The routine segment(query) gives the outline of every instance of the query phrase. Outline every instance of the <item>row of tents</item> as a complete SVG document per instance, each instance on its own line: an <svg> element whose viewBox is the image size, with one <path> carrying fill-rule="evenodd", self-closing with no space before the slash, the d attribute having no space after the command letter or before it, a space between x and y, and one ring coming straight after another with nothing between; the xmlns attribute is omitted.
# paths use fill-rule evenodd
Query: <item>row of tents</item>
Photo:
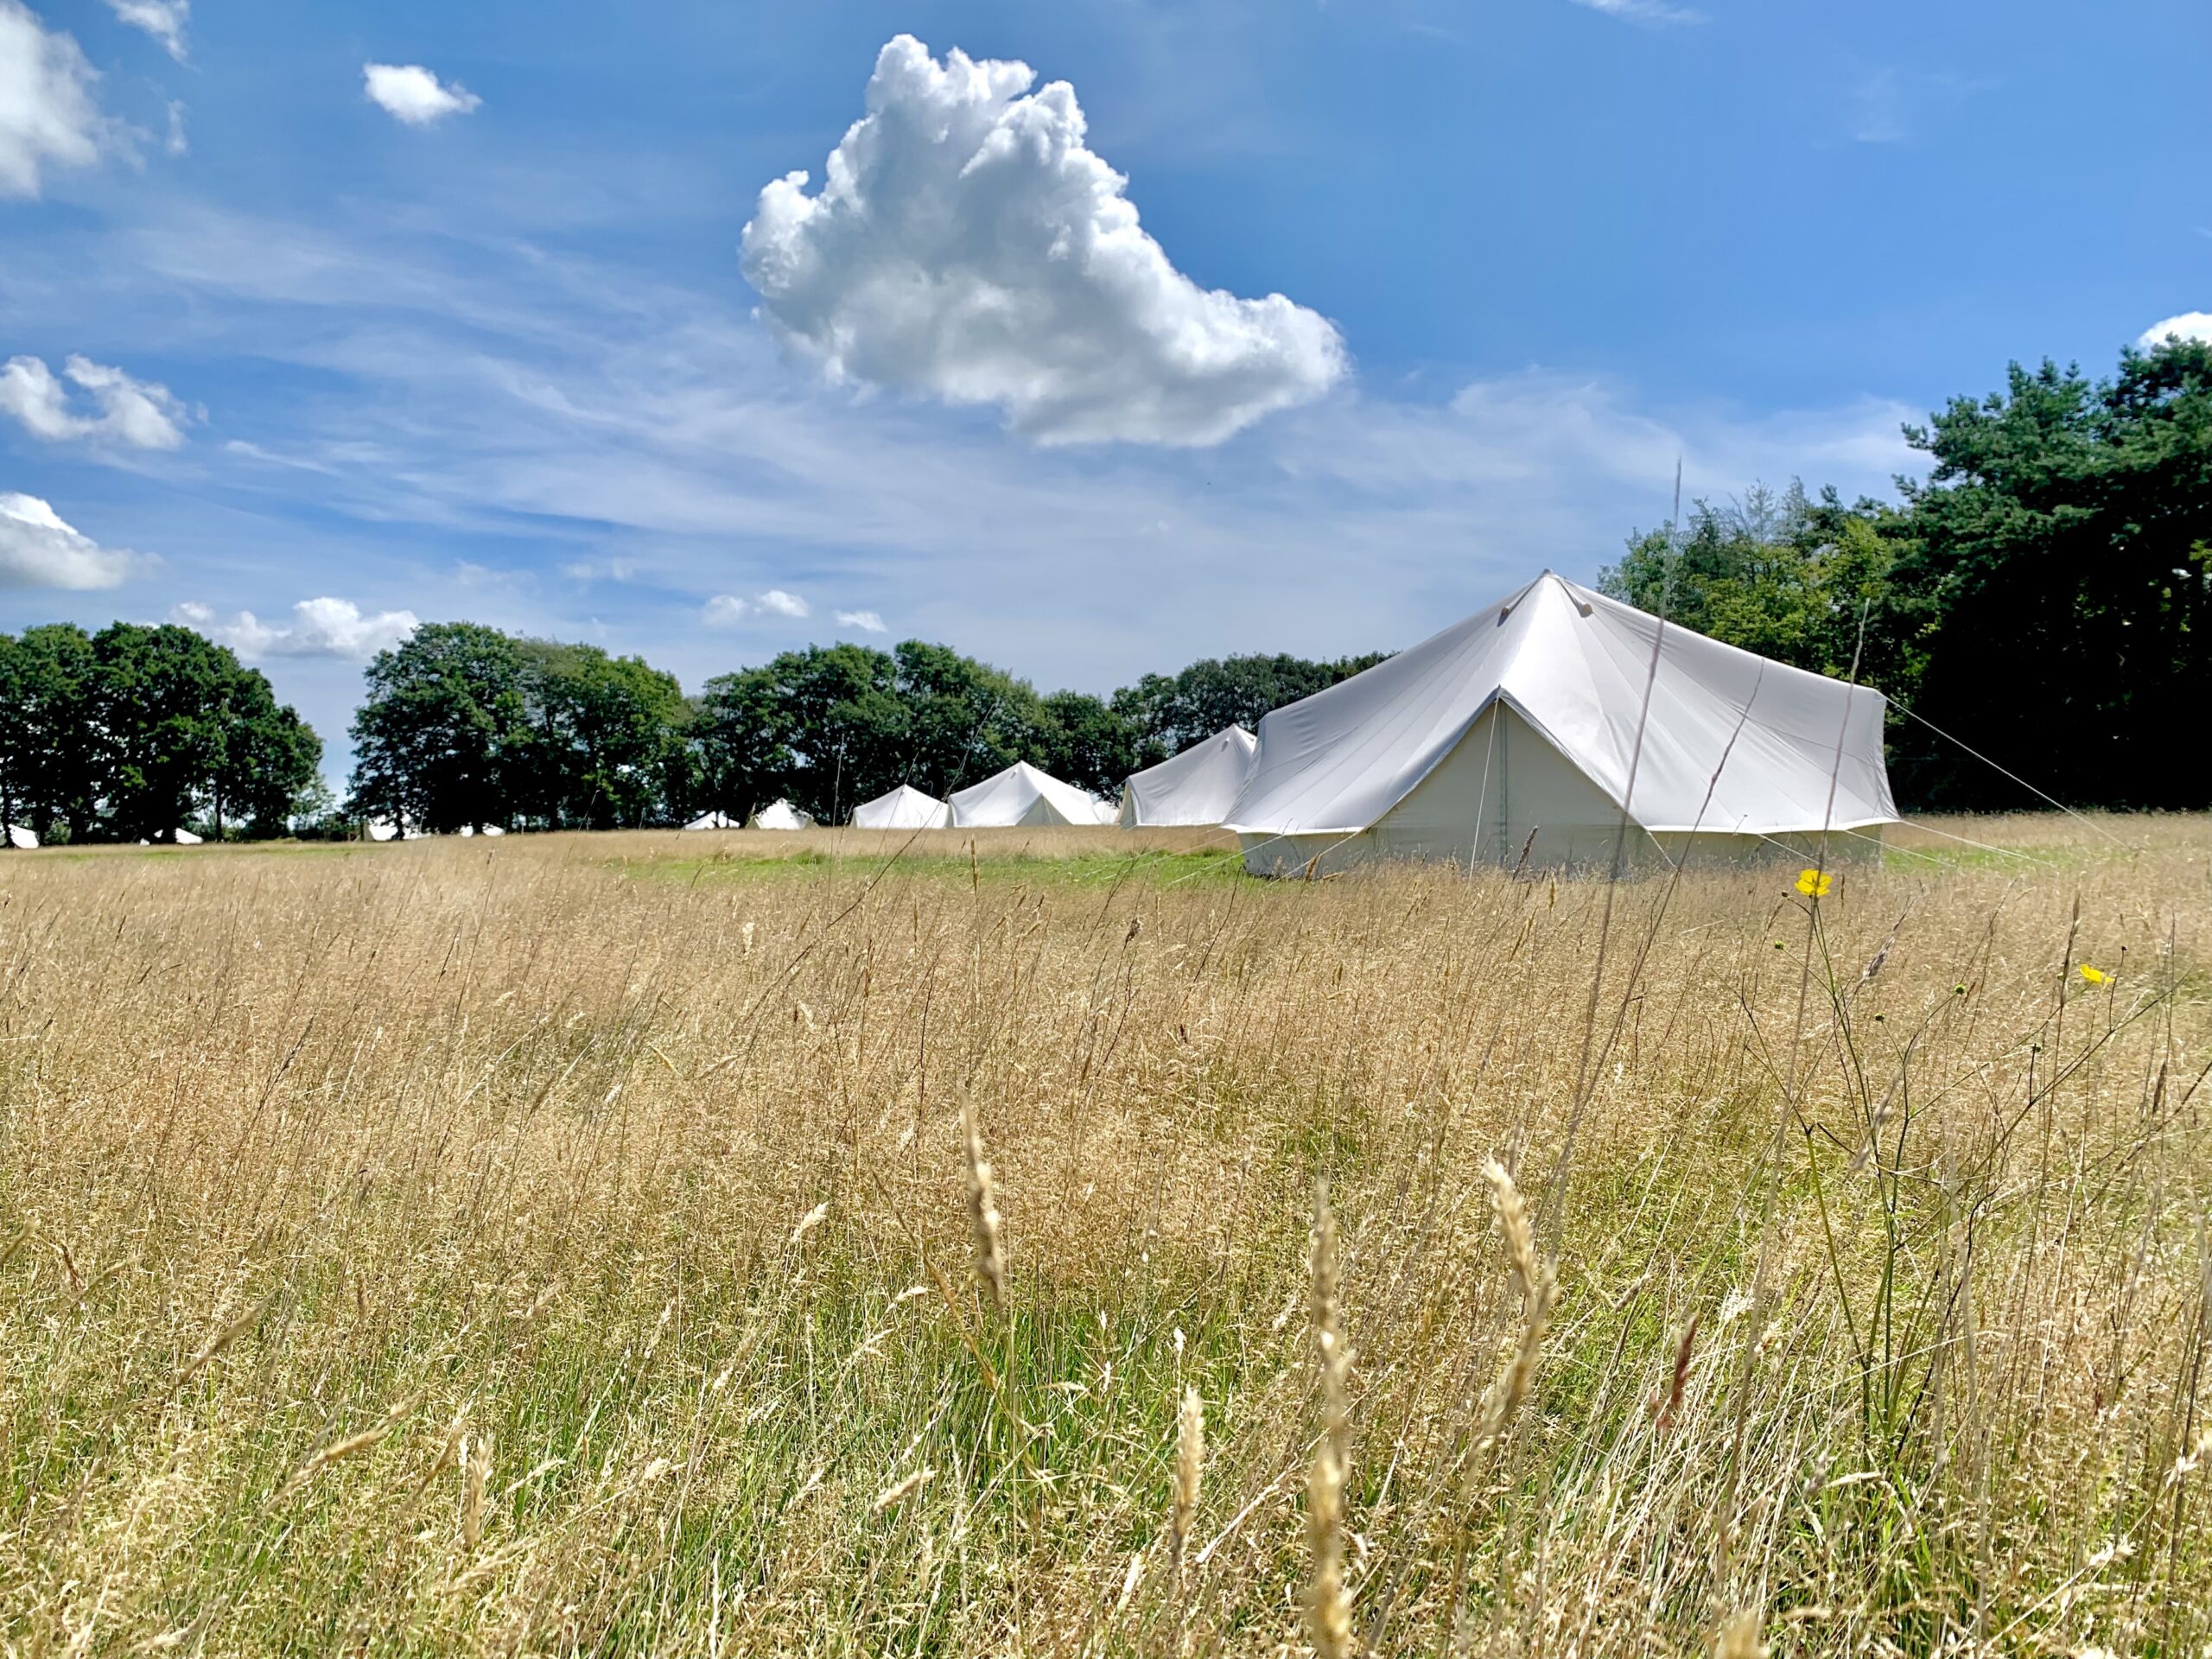
<svg viewBox="0 0 2212 1659"><path fill-rule="evenodd" d="M1673 625L1550 573L1376 667L1265 715L1255 735L1234 726L1128 779L1116 807L1020 762L942 802L906 785L855 809L855 826L887 830L1091 824L1222 827L1236 835L1255 874L1326 871L1377 858L1568 866L1630 859L1736 858L1778 849L1821 857L1876 843L1897 815L1883 756L1886 701L1879 692L1788 666ZM760 828L797 828L808 820L781 801L753 820ZM718 814L688 827L735 827Z"/></svg>

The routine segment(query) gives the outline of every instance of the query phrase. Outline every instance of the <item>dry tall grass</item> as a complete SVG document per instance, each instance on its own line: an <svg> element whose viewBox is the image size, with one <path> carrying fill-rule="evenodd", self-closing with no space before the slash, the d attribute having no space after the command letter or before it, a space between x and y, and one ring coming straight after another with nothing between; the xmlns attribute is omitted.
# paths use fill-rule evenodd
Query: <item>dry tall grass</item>
<svg viewBox="0 0 2212 1659"><path fill-rule="evenodd" d="M1283 1653L1322 1633L1345 1651L2193 1653L2212 1638L2202 1373L2212 1299L2203 1081L2212 1060L2212 840L2202 820L2115 822L2104 832L2027 821L1943 829L2013 850L1980 854L1930 834L1810 904L1775 869L1636 881L1605 900L1599 884L1411 871L1277 887L1094 834L1071 864L937 847L919 863L831 836L781 842L810 860L749 863L759 840L645 836L0 861L0 1643L10 1652ZM1328 1485L1341 1580L1309 1554L1308 1492Z"/></svg>

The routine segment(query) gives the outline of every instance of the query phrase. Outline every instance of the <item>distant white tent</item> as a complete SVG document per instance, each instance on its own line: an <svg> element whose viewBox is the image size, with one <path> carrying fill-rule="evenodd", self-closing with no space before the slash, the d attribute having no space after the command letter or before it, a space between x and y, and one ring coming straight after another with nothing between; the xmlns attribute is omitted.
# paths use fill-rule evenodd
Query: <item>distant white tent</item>
<svg viewBox="0 0 2212 1659"><path fill-rule="evenodd" d="M874 830L913 830L946 827L951 823L950 810L946 803L902 783L892 791L855 808L852 821L855 827Z"/></svg>
<svg viewBox="0 0 2212 1659"><path fill-rule="evenodd" d="M9 823L5 827L7 842L11 848L21 849L35 849L40 844L35 832L27 827Z"/></svg>
<svg viewBox="0 0 2212 1659"><path fill-rule="evenodd" d="M1124 828L1161 826L1214 826L1222 823L1251 774L1258 747L1255 737L1234 724L1160 764L1131 775L1126 782L1116 820Z"/></svg>
<svg viewBox="0 0 2212 1659"><path fill-rule="evenodd" d="M1806 853L1825 829L1838 833L1830 850L1866 846L1897 816L1882 757L1885 700L1878 692L1777 664L1653 617L1547 572L1527 588L1376 667L1264 717L1252 777L1225 821L1243 842L1248 869L1275 874L1392 857L1553 864L1610 862L1627 818L1630 858L1738 855L1782 845Z"/></svg>
<svg viewBox="0 0 2212 1659"><path fill-rule="evenodd" d="M1054 778L1027 763L1018 762L970 788L955 792L949 799L953 824L962 827L1091 825L1101 822L1102 804L1082 790Z"/></svg>
<svg viewBox="0 0 2212 1659"><path fill-rule="evenodd" d="M720 810L714 810L701 816L685 823L683 827L685 830L728 830L741 827L738 820Z"/></svg>
<svg viewBox="0 0 2212 1659"><path fill-rule="evenodd" d="M502 825L486 823L478 827L479 833L484 836L495 837L504 836L505 830Z"/></svg>
<svg viewBox="0 0 2212 1659"><path fill-rule="evenodd" d="M786 800L779 799L754 813L748 828L770 830L795 830L810 826L813 822L810 817L797 810Z"/></svg>
<svg viewBox="0 0 2212 1659"><path fill-rule="evenodd" d="M194 833L180 827L171 832L170 839L175 845L201 845L203 838Z"/></svg>
<svg viewBox="0 0 2212 1659"><path fill-rule="evenodd" d="M424 832L415 826L403 826L388 820L372 819L365 822L365 828L368 839L374 842L387 842L396 838L410 840L422 838Z"/></svg>

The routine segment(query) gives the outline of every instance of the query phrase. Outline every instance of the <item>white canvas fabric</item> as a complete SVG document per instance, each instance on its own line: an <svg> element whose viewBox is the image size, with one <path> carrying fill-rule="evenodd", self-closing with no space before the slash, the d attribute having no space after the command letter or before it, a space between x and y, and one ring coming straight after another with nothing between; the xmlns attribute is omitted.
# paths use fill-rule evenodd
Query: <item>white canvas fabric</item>
<svg viewBox="0 0 2212 1659"><path fill-rule="evenodd" d="M972 787L951 794L949 802L954 824L960 827L991 827L1096 824L1100 822L1100 802L1082 790L1050 776L1026 762L1018 762Z"/></svg>
<svg viewBox="0 0 2212 1659"><path fill-rule="evenodd" d="M813 819L791 806L788 800L779 799L755 813L748 826L754 829L771 830L795 830L810 826Z"/></svg>
<svg viewBox="0 0 2212 1659"><path fill-rule="evenodd" d="M1878 692L1789 667L1674 626L1548 572L1519 592L1367 671L1264 717L1252 777L1228 817L1254 869L1282 868L1325 853L1325 868L1382 855L1574 862L1609 856L1624 812L1641 834L1630 853L1752 850L1827 830L1872 830L1897 817L1881 747L1886 702Z"/></svg>
<svg viewBox="0 0 2212 1659"><path fill-rule="evenodd" d="M10 823L5 826L8 844L12 848L19 849L35 849L40 844L35 832L25 826Z"/></svg>
<svg viewBox="0 0 2212 1659"><path fill-rule="evenodd" d="M851 821L855 827L874 830L914 830L947 827L952 822L948 804L903 783L890 791L855 808Z"/></svg>
<svg viewBox="0 0 2212 1659"><path fill-rule="evenodd" d="M203 838L190 831L179 827L172 831L172 841L176 845L200 845Z"/></svg>
<svg viewBox="0 0 2212 1659"><path fill-rule="evenodd" d="M1222 823L1249 779L1258 750L1257 739L1234 724L1160 764L1131 775L1126 781L1116 819L1125 828L1155 826L1214 826Z"/></svg>
<svg viewBox="0 0 2212 1659"><path fill-rule="evenodd" d="M723 812L717 810L704 814L685 823L683 827L685 830L733 830L741 827L738 822Z"/></svg>

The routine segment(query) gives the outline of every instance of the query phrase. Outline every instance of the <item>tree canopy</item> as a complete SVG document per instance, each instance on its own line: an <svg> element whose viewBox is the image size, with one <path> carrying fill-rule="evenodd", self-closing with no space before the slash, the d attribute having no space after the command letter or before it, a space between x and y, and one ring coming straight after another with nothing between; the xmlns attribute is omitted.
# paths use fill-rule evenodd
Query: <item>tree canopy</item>
<svg viewBox="0 0 2212 1659"><path fill-rule="evenodd" d="M31 829L43 840L162 840L196 823L218 836L232 829L262 836L282 833L302 796L317 780L321 742L291 708L279 704L264 675L239 663L233 652L187 627L118 622L90 636L73 624L46 625L0 639L0 817Z"/></svg>

